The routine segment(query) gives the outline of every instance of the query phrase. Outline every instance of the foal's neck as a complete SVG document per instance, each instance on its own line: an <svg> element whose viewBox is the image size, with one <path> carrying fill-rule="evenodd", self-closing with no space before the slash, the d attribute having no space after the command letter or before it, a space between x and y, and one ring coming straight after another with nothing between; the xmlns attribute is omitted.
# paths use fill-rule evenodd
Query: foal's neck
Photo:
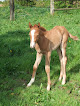
<svg viewBox="0 0 80 106"><path fill-rule="evenodd" d="M48 51L49 51L49 40L47 39L48 31L44 31L40 30L39 37L38 41L37 42L38 46L37 44L36 49L39 53L40 52L44 54Z"/></svg>
<svg viewBox="0 0 80 106"><path fill-rule="evenodd" d="M43 40L43 42L46 38L45 35L46 37L47 31L40 30L42 31L40 31L39 40Z"/></svg>
<svg viewBox="0 0 80 106"><path fill-rule="evenodd" d="M40 31L40 33L39 38L37 43L39 44L37 45L43 46L41 45L46 45L44 44L48 42L48 40L46 36L48 31Z"/></svg>

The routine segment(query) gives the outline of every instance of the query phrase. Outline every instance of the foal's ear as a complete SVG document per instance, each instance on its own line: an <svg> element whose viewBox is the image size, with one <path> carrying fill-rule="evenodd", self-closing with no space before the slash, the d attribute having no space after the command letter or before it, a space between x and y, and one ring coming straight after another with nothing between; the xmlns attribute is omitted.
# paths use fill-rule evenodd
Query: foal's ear
<svg viewBox="0 0 80 106"><path fill-rule="evenodd" d="M32 28L33 27L29 21L29 28Z"/></svg>
<svg viewBox="0 0 80 106"><path fill-rule="evenodd" d="M40 27L40 23L38 23L38 27Z"/></svg>

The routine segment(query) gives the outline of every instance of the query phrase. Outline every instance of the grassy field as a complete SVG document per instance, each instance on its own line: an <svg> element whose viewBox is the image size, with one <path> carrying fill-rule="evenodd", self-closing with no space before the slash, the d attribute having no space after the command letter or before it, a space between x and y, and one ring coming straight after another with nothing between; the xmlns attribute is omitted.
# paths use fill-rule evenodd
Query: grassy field
<svg viewBox="0 0 80 106"><path fill-rule="evenodd" d="M40 24L48 30L49 30L54 27L54 26L59 25L65 26L72 35L77 36L80 38L80 10L57 11L56 10L54 16L49 15L49 9L45 8L37 8L33 7L31 8L27 7L23 7L16 5L15 10L15 21L10 21L9 18L9 7L0 7L0 106L80 106L80 41L73 41L73 40L69 38L67 45L67 53L68 61L66 69L67 77L67 82L63 87L59 81L58 83L58 79L60 71L60 65L59 58L56 51L53 51L51 57L51 72L50 74L52 83L51 86L51 91L48 92L46 89L47 83L47 77L45 71L45 59L43 58L39 67L37 71L36 79L34 83L30 88L26 88L27 83L30 81L32 73L32 69L35 59L36 55L36 51L30 49L30 44L29 46L30 41L29 34L30 29L29 31L28 23L30 22L33 24L40 22Z"/></svg>

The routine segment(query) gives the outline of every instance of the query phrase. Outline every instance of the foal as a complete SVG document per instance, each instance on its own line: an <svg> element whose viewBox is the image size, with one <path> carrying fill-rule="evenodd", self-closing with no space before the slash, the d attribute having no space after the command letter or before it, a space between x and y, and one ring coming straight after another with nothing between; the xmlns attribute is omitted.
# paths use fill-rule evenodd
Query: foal
<svg viewBox="0 0 80 106"><path fill-rule="evenodd" d="M66 48L68 37L72 38L74 40L78 40L78 38L77 37L72 35L67 31L65 27L61 26L57 26L50 30L51 31L45 31L47 30L39 25L41 24L36 25L36 23L33 27L29 22L30 31L29 36L30 34L30 48L35 48L37 52L36 59L36 60L33 67L33 72L32 77L30 81L27 85L27 87L31 86L35 79L36 70L37 70L39 64L40 64L43 54L45 55L45 68L47 75L48 80L47 89L49 92L51 83L50 78L50 59L52 50L57 50L59 56L61 67L59 81L62 79L62 84L63 86L66 82L66 65L67 61L66 52Z"/></svg>

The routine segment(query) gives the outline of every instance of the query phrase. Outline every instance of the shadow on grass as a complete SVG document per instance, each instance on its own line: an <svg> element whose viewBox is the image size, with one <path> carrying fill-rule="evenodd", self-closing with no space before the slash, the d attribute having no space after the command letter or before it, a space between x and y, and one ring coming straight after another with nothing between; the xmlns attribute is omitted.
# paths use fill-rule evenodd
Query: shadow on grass
<svg viewBox="0 0 80 106"><path fill-rule="evenodd" d="M70 69L67 73L68 74L69 73L68 77L67 78L67 82L71 81L70 80L70 76L72 75L80 72L80 64L78 64L76 65Z"/></svg>
<svg viewBox="0 0 80 106"><path fill-rule="evenodd" d="M26 70L28 68L29 68L29 67L31 64L30 62L32 61L32 65L33 63L34 58L33 59L32 59L32 55L33 57L35 56L35 54L34 50L30 49L29 42L30 44L29 37L29 31L25 32L20 30L17 31L11 32L7 32L6 34L2 35L0 35L0 60L1 58L0 70L1 76L2 74L1 78L7 76L5 75L10 75L8 76L15 74L13 73L18 73L16 74L20 73L17 71ZM28 65L28 67L27 66L25 65ZM31 59L31 61L29 60ZM25 68L22 68L23 67Z"/></svg>
<svg viewBox="0 0 80 106"><path fill-rule="evenodd" d="M65 82L69 82L70 80L70 78L71 76L76 74L80 72L80 64L78 64L76 65L70 69L70 70L66 72L67 76L67 80L66 78L67 81ZM52 79L53 75L55 76L59 76L60 72L60 70L56 70L52 76L51 77ZM58 78L53 85L55 86L57 84Z"/></svg>

